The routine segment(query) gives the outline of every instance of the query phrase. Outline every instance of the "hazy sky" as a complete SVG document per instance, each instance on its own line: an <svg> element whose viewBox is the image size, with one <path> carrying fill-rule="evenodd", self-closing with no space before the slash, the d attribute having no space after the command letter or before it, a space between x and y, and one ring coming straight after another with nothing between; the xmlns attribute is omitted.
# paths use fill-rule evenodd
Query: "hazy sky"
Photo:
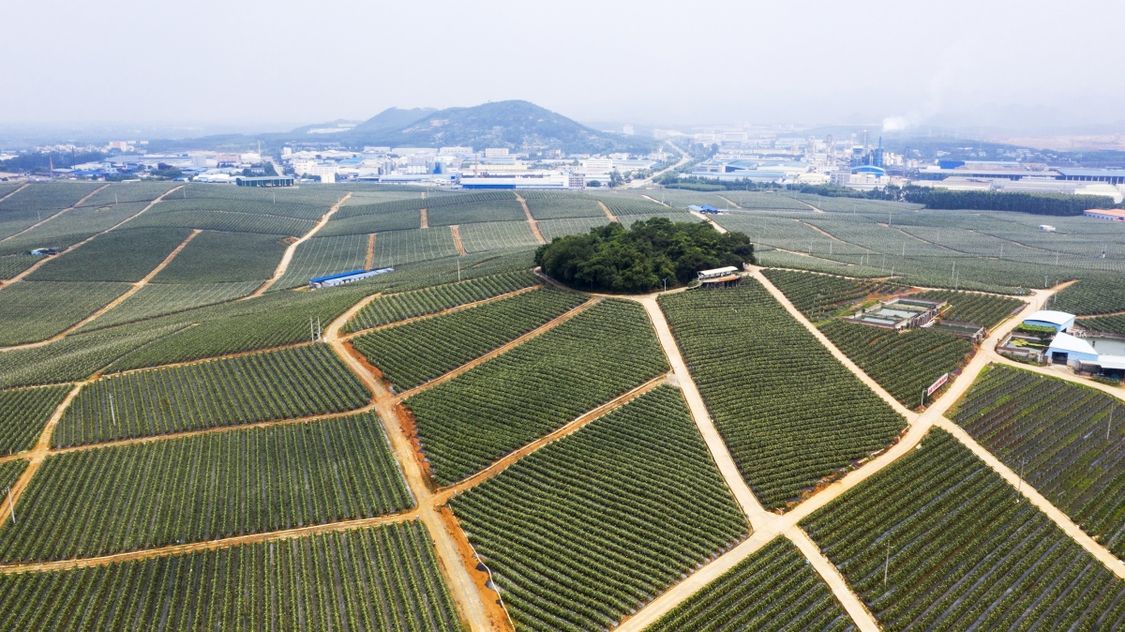
<svg viewBox="0 0 1125 632"><path fill-rule="evenodd" d="M678 124L732 122L805 124L847 122L1042 125L1093 125L1125 122L1125 82L1121 70L1125 2L1118 0L1024 1L960 0L714 2L516 1L274 2L242 1L4 0L0 58L5 59L0 89L0 124L121 122L199 124L236 123L264 129L339 118L366 118L389 106L451 106L514 98L527 99L580 120Z"/></svg>

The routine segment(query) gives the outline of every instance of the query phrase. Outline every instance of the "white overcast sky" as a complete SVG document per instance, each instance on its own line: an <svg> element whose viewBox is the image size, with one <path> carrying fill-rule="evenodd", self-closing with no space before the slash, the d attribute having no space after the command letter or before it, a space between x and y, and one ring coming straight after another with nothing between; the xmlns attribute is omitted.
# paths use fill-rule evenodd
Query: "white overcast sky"
<svg viewBox="0 0 1125 632"><path fill-rule="evenodd" d="M1125 122L1125 0L1020 1L990 0L728 1L469 1L419 0L388 2L259 1L3 0L0 45L0 124L111 123L247 124L259 129L340 118L366 118L389 106L451 106L514 98L527 99L580 120L650 123L822 123L883 121L1030 126L1111 124Z"/></svg>

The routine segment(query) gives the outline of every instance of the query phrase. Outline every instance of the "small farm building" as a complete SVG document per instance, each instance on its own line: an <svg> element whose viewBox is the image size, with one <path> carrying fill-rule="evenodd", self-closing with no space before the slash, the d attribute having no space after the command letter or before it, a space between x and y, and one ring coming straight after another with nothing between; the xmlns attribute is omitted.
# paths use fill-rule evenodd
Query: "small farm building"
<svg viewBox="0 0 1125 632"><path fill-rule="evenodd" d="M1022 322L1023 324L1034 326L1049 326L1060 332L1067 331L1074 325L1075 315L1063 312L1051 310L1041 310L1032 314Z"/></svg>
<svg viewBox="0 0 1125 632"><path fill-rule="evenodd" d="M392 272L394 268L383 268L371 270L356 270L311 278L308 285L312 289L331 287L342 285L373 277L385 273Z"/></svg>
<svg viewBox="0 0 1125 632"><path fill-rule="evenodd" d="M1093 218L1110 221L1125 221L1125 209L1089 209L1084 211L1085 216Z"/></svg>
<svg viewBox="0 0 1125 632"><path fill-rule="evenodd" d="M1046 354L1047 359L1054 364L1061 364L1076 365L1082 363L1097 363L1099 359L1099 354L1090 343L1082 339L1066 333L1060 332L1052 340Z"/></svg>
<svg viewBox="0 0 1125 632"><path fill-rule="evenodd" d="M235 179L237 186L246 187L262 187L266 188L285 187L290 187L294 185L294 178L289 176L261 176L257 177L239 177Z"/></svg>
<svg viewBox="0 0 1125 632"><path fill-rule="evenodd" d="M720 268L705 270L698 272L698 279L703 287L724 287L737 284L741 278L738 272L738 268L734 266L726 266Z"/></svg>
<svg viewBox="0 0 1125 632"><path fill-rule="evenodd" d="M718 208L708 204L701 205L692 205L688 207L690 211L696 212L704 214L719 214L719 210Z"/></svg>

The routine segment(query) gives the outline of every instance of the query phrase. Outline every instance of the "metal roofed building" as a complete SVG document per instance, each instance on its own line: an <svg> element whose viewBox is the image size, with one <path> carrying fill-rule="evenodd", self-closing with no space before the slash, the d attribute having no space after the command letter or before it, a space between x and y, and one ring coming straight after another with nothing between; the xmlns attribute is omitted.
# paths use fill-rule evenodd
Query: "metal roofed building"
<svg viewBox="0 0 1125 632"><path fill-rule="evenodd" d="M1040 310L1028 316L1022 323L1026 325L1039 326L1047 326L1052 327L1061 332L1068 330L1074 325L1075 315L1063 312L1051 310Z"/></svg>
<svg viewBox="0 0 1125 632"><path fill-rule="evenodd" d="M727 266L698 272L698 279L703 287L725 287L737 284L741 279L738 268L734 266Z"/></svg>
<svg viewBox="0 0 1125 632"><path fill-rule="evenodd" d="M1081 168L1059 167L1054 169L1060 174L1056 179L1065 180L1105 182L1112 184L1125 184L1125 169L1101 168Z"/></svg>
<svg viewBox="0 0 1125 632"><path fill-rule="evenodd" d="M1052 340L1046 354L1047 359L1054 364L1077 365L1083 363L1099 363L1099 354L1091 344L1085 340L1060 331Z"/></svg>
<svg viewBox="0 0 1125 632"><path fill-rule="evenodd" d="M1125 209L1088 209L1083 212L1085 216L1097 219L1111 221L1125 221Z"/></svg>
<svg viewBox="0 0 1125 632"><path fill-rule="evenodd" d="M309 284L310 289L315 289L343 285L390 272L392 272L394 268L379 268L381 269L367 270L362 269L311 278Z"/></svg>

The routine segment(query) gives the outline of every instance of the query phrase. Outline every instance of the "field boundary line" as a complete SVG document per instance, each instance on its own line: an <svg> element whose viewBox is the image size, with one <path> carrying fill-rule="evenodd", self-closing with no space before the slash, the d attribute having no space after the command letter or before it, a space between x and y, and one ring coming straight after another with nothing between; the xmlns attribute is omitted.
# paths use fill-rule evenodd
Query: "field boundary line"
<svg viewBox="0 0 1125 632"><path fill-rule="evenodd" d="M513 191L513 194L522 208L527 222L538 244L542 245L547 243L538 226L538 222L531 213L524 197L517 192Z"/></svg>
<svg viewBox="0 0 1125 632"><path fill-rule="evenodd" d="M394 397L375 368L370 366L364 357L355 350L341 334L342 329L360 311L375 299L377 295L371 295L360 300L330 323L325 331L324 339L347 368L362 382L373 395L378 418L390 443L392 453L409 490L415 500L419 519L426 528L434 546L440 572L464 622L473 630L510 630L507 613L488 601L485 595L489 589L472 575L475 570L462 561L458 542L468 540L456 525L448 525L433 502L433 495L428 478L410 437Z"/></svg>
<svg viewBox="0 0 1125 632"><path fill-rule="evenodd" d="M963 427L943 417L935 421L935 426L951 434L966 448L1002 478L1068 536L1119 578L1125 581L1125 563L1085 532L1064 512L1048 500L1027 480L1023 480L990 451L979 443Z"/></svg>
<svg viewBox="0 0 1125 632"><path fill-rule="evenodd" d="M364 265L364 270L373 270L375 254L376 238L377 233L374 232L369 235L366 250Z"/></svg>
<svg viewBox="0 0 1125 632"><path fill-rule="evenodd" d="M451 236L455 249L459 256L465 256L468 254L463 244L460 231L460 225L455 224L449 226L451 234Z"/></svg>
<svg viewBox="0 0 1125 632"><path fill-rule="evenodd" d="M139 211L108 228L89 236L82 240L69 246L56 255L45 257L28 268L9 279L0 282L0 290L14 283L21 281L48 262L80 248L91 241L118 228L145 213L172 193L183 188L183 184L172 188L155 198Z"/></svg>
<svg viewBox="0 0 1125 632"><path fill-rule="evenodd" d="M536 284L501 294L430 313L411 317L347 333L339 334L346 340L376 331L398 327L416 322L462 311L510 298L532 291L542 289L542 285Z"/></svg>
<svg viewBox="0 0 1125 632"><path fill-rule="evenodd" d="M795 525L785 530L784 534L799 550L830 590L837 601L851 618L861 632L878 632L880 628L878 622L859 596L855 593L837 567L826 557L803 529Z"/></svg>
<svg viewBox="0 0 1125 632"><path fill-rule="evenodd" d="M598 205L607 219L611 222L615 222L620 223L620 220L615 216L604 202L600 200L596 200Z"/></svg>
<svg viewBox="0 0 1125 632"><path fill-rule="evenodd" d="M428 207L420 208L420 229L429 229L428 212Z"/></svg>
<svg viewBox="0 0 1125 632"><path fill-rule="evenodd" d="M646 194L642 194L641 197L664 207L668 208L672 208L671 205L665 203L665 202L657 200L654 198Z"/></svg>
<svg viewBox="0 0 1125 632"><path fill-rule="evenodd" d="M396 401L401 402L420 393L452 380L481 365L521 346L531 340L551 331L601 302L601 298L593 297L588 300L539 326L502 345L483 354L433 379L399 393L395 397Z"/></svg>
<svg viewBox="0 0 1125 632"><path fill-rule="evenodd" d="M633 299L640 303L645 310L671 368L672 373L688 406L692 419L705 443L715 465L735 500L755 532L776 520L777 516L767 511L753 493L734 460L725 442L717 429L689 370L666 318L654 295L648 295Z"/></svg>
<svg viewBox="0 0 1125 632"><path fill-rule="evenodd" d="M79 207L91 197L109 186L109 182L95 189L78 200L74 204L31 225L13 234L0 238L0 243L4 242L24 234L40 226ZM11 195L21 190L18 189L7 196L0 198L0 203Z"/></svg>
<svg viewBox="0 0 1125 632"><path fill-rule="evenodd" d="M7 194L0 196L0 204L8 199L31 185L29 181L25 181L18 187L12 191Z"/></svg>
<svg viewBox="0 0 1125 632"><path fill-rule="evenodd" d="M710 217L697 211L688 211L690 215L694 216L704 222L709 224L720 234L727 234L729 231L724 227L719 224Z"/></svg>
<svg viewBox="0 0 1125 632"><path fill-rule="evenodd" d="M254 291L238 300L244 300L261 296L282 278L287 270L295 253L296 248L320 231L352 195L352 192L346 192L341 198L326 211L308 232L288 245L276 267L273 275Z"/></svg>
<svg viewBox="0 0 1125 632"><path fill-rule="evenodd" d="M405 511L364 518L351 519L229 537L181 544L168 545L91 557L60 560L0 564L0 574L12 574L28 572L47 572L96 567L119 563L224 549L249 544L255 544L335 532L380 526L413 520L417 514L417 508Z"/></svg>
<svg viewBox="0 0 1125 632"><path fill-rule="evenodd" d="M507 454L480 470L460 481L436 490L434 499L437 504L445 504L452 498L474 488L498 475L524 458L546 446L570 435L593 422L630 403L639 397L667 383L671 373L667 372L660 375L584 413L549 433Z"/></svg>

